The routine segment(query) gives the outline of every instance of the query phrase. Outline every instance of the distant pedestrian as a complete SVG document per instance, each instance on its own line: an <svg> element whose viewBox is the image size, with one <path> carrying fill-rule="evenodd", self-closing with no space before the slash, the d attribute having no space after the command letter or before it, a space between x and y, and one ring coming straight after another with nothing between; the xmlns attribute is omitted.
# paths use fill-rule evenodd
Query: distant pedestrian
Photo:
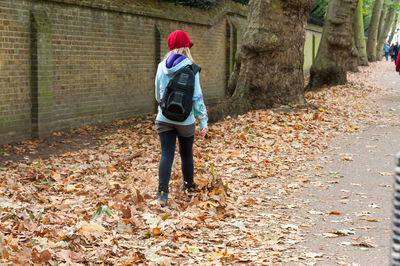
<svg viewBox="0 0 400 266"><path fill-rule="evenodd" d="M397 41L394 47L394 60L395 58L394 62L396 66L397 57L398 59L399 49L399 45Z"/></svg>
<svg viewBox="0 0 400 266"><path fill-rule="evenodd" d="M188 35L184 31L178 30L170 34L167 41L170 53L169 51L163 61L159 63L155 80L155 96L158 103L162 102L165 91L167 94L166 88L173 75L179 70L183 68L191 69L194 74L194 91L192 99L189 102L192 106L188 113L189 115L184 121L180 122L174 120L159 106L155 124L161 143L161 160L159 166L159 182L158 191L156 196L161 202L162 207L167 206L171 169L174 158L176 140L178 137L180 155L182 164L182 171L184 182L184 190L192 191L196 188L193 177L194 173L193 154L192 147L193 147L195 131L195 115L200 123L200 136L205 137L208 131L207 123L208 117L200 85L199 76L200 67L195 64L190 52L191 47L194 45L190 40ZM179 77L177 84L187 84L188 75ZM170 94L174 101L181 101L185 97L180 97Z"/></svg>
<svg viewBox="0 0 400 266"><path fill-rule="evenodd" d="M398 72L400 76L400 54L399 52L396 62L396 72Z"/></svg>
<svg viewBox="0 0 400 266"><path fill-rule="evenodd" d="M389 51L390 48L388 44L386 43L385 42L384 49L386 61L388 61Z"/></svg>
<svg viewBox="0 0 400 266"><path fill-rule="evenodd" d="M395 54L395 50L393 49L395 49L394 45L395 47L394 43L392 43L390 48L389 50L389 54L391 58L392 63L394 61L396 61Z"/></svg>

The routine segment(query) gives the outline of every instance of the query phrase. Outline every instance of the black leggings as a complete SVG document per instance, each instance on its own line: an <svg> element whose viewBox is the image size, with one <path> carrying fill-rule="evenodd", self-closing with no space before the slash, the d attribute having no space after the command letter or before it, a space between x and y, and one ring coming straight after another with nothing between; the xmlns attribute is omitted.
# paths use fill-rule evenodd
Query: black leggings
<svg viewBox="0 0 400 266"><path fill-rule="evenodd" d="M177 135L177 131L172 130L160 133L159 134L161 145L161 151L162 149L161 159L159 167L159 184L158 191L161 192L161 191L168 192L168 187L171 173L171 169L174 158L175 149L176 141L176 137L178 137L179 146L179 150L181 158L182 166L182 170L184 181L189 184L193 184L193 175L194 171L193 158L193 153L192 149L194 140L194 136L188 137L182 137Z"/></svg>

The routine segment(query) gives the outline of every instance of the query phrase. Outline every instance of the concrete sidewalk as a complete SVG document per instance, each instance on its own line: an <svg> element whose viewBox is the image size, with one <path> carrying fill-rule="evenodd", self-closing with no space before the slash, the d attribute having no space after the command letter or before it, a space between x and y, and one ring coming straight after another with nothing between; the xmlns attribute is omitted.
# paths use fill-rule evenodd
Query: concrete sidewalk
<svg viewBox="0 0 400 266"><path fill-rule="evenodd" d="M311 254L309 262L305 261L305 265L389 265L391 242L391 229L392 203L395 161L394 156L400 149L400 76L394 70L394 64L390 62L379 62L383 67L371 76L371 82L380 87L385 89L384 93L376 97L377 111L390 114L391 118L387 119L385 123L367 127L365 131L354 134L350 134L335 140L332 144L330 149L323 157L330 162L319 171L310 172L310 176L315 175L312 182L299 191L299 197L309 203L296 213L312 226L305 229L305 240L299 248L303 249ZM344 235L338 237L339 231Z"/></svg>

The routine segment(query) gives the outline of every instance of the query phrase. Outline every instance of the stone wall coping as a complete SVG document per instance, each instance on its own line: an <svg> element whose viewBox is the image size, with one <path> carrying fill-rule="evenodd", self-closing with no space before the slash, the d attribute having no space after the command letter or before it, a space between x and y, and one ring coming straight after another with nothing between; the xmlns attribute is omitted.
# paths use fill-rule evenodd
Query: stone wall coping
<svg viewBox="0 0 400 266"><path fill-rule="evenodd" d="M247 17L248 11L248 7L230 0L222 0L221 3L209 10L205 10L197 8L179 5L175 5L174 3L164 2L157 0L34 0L37 2L51 2L99 9L107 11L121 12L122 13L148 17L183 22L208 26L212 26L215 24L228 14L233 15L237 15L243 17Z"/></svg>

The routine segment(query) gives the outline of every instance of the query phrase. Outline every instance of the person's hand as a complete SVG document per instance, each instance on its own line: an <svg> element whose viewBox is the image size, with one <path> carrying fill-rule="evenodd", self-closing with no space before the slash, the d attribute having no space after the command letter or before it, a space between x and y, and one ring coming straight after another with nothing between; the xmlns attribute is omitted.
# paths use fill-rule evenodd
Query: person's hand
<svg viewBox="0 0 400 266"><path fill-rule="evenodd" d="M208 128L204 128L200 130L200 135L204 138L208 132Z"/></svg>

